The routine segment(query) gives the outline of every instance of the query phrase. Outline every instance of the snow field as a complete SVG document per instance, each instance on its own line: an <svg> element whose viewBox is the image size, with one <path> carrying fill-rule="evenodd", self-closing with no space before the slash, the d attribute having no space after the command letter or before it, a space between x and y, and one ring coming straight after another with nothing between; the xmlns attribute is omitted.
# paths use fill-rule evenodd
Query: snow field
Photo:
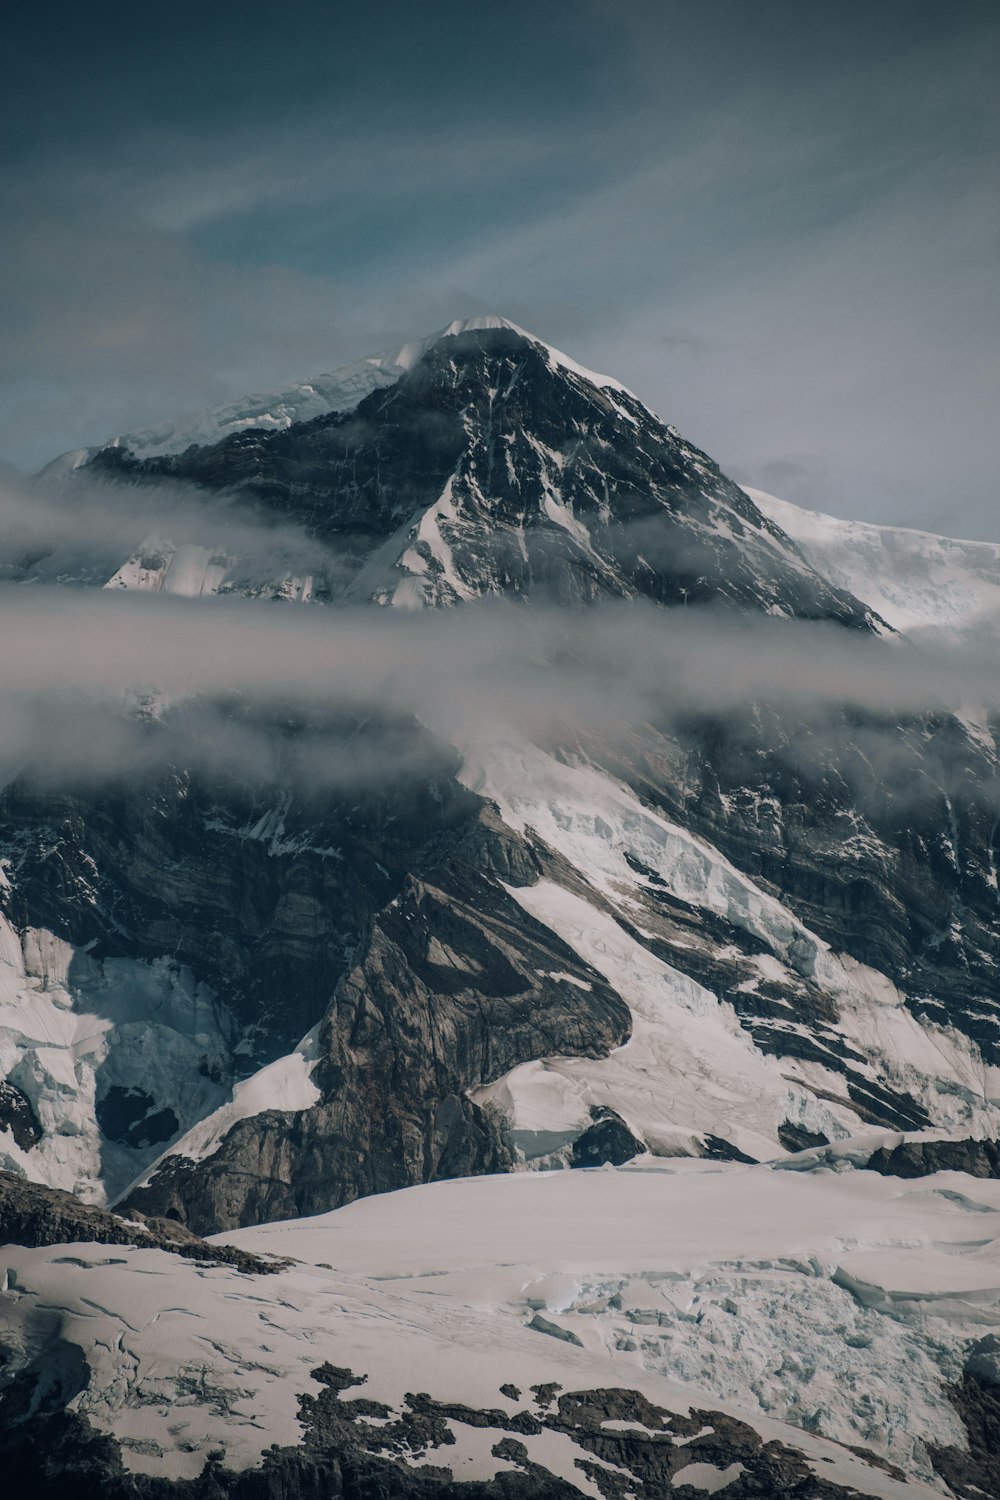
<svg viewBox="0 0 1000 1500"><path fill-rule="evenodd" d="M798 507L762 491L744 487L758 508L792 537L813 567L824 577L869 604L895 629L905 632L931 630L958 638L1000 614L1000 544L956 540L912 529L845 520Z"/></svg>
<svg viewBox="0 0 1000 1500"><path fill-rule="evenodd" d="M218 1236L256 1253L296 1257L297 1263L272 1277L248 1276L151 1251L92 1245L4 1250L0 1321L5 1339L29 1357L68 1362L67 1344L80 1349L94 1374L72 1405L122 1442L125 1461L136 1472L193 1478L213 1450L237 1468L255 1464L269 1443L298 1440L297 1394L317 1390L309 1373L326 1360L369 1377L356 1391L401 1411L407 1391L510 1413L531 1405L530 1386L556 1380L567 1390L625 1385L671 1410L721 1409L802 1450L824 1476L886 1498L943 1493L931 1478L922 1441L963 1441L941 1383L960 1368L963 1348L1000 1318L1000 1183L978 1181L964 1206L955 1202L953 1173L906 1185L865 1172L802 1173L688 1163L669 1168L519 1174L444 1182L363 1200L331 1214ZM479 1430L455 1421L457 1447L413 1453L413 1461L454 1464L463 1477L486 1477L503 1467ZM530 1457L590 1494L571 1441L546 1432L526 1442ZM906 1487L827 1442L828 1435L865 1444L906 1467L913 1480ZM842 1284L846 1277L890 1296L902 1286L909 1300L886 1313ZM552 1326L577 1334L582 1348L528 1327L541 1308ZM516 1402L499 1394L505 1382L522 1390Z"/></svg>

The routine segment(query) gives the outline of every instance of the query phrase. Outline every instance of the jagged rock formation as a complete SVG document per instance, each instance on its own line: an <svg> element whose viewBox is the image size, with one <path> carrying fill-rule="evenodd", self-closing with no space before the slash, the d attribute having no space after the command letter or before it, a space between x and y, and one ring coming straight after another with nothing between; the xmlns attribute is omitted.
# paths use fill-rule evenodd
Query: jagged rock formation
<svg viewBox="0 0 1000 1500"><path fill-rule="evenodd" d="M606 1163L620 1165L643 1154L645 1149L644 1143L636 1139L620 1116L610 1109L596 1109L592 1110L593 1122L573 1143L570 1156L570 1165L580 1168L600 1166Z"/></svg>
<svg viewBox="0 0 1000 1500"><path fill-rule="evenodd" d="M530 1459L521 1436L556 1433L574 1447L578 1472L608 1496L651 1500L674 1493L680 1500L696 1500L717 1475L733 1500L795 1496L797 1500L865 1500L863 1492L818 1478L800 1453L778 1441L763 1442L754 1428L714 1410L694 1410L686 1417L660 1409L632 1389L563 1391L558 1384L536 1387L524 1409L514 1414L436 1401L425 1394L412 1395L399 1415L383 1402L342 1394L363 1385L367 1377L327 1364L313 1372L323 1389L318 1397L301 1397L303 1436L301 1447L276 1447L266 1455L261 1469L240 1475L211 1463L198 1480L183 1484L126 1472L114 1440L94 1434L84 1421L58 1407L40 1415L27 1442L15 1406L30 1399L28 1389L9 1388L0 1401L0 1418L6 1418L0 1449L8 1482L44 1500L189 1500L341 1500L435 1500L574 1500L581 1490ZM461 1481L447 1466L453 1424L490 1431L495 1454L510 1467L491 1480ZM951 1453L941 1456L942 1468L982 1477L984 1470ZM394 1456L425 1452L432 1458L423 1468L412 1468ZM627 1432L607 1430L607 1422L637 1424Z"/></svg>
<svg viewBox="0 0 1000 1500"><path fill-rule="evenodd" d="M932 1453L935 1469L959 1500L974 1500L981 1495L994 1496L1000 1493L1000 1386L997 1382L997 1369L995 1361L987 1379L967 1367L961 1382L956 1384L949 1393L965 1427L969 1440L968 1452L958 1447L941 1447Z"/></svg>
<svg viewBox="0 0 1000 1500"><path fill-rule="evenodd" d="M612 744L582 729L552 744L536 790L491 759L476 790L455 753L412 724L389 726L407 743L423 735L425 770L355 794L304 796L298 787L211 781L185 767L109 788L12 785L0 797L0 845L10 880L1 897L27 996L61 987L59 1007L114 1023L70 1122L38 1036L14 1037L1 1113L15 1170L113 1195L206 1232L267 1217L313 1212L409 1182L507 1168L519 1154L544 1161L641 1148L755 1160L869 1125L907 1130L993 1120L978 1073L999 1055L993 745L953 718L896 723L846 708L797 726L761 703L751 711L638 725ZM833 582L717 466L613 381L592 375L502 320L486 319L307 387L74 456L75 473L141 485L180 482L255 512L262 527L292 520L338 565L322 585L240 584L239 565L206 550L199 588L401 605L459 605L492 596L576 606L617 599L724 612L823 621L863 637L886 628L869 606ZM725 1100L636 1113L624 1083L577 1071L569 1106L561 1061L543 1075L560 1107L539 1124L503 1081L549 1059L602 1060L632 1033L636 998L563 921L530 903L548 881L588 903L626 944L629 965L655 960L671 994L737 1021L749 1050L734 1057ZM116 587L168 588L181 537L152 545L105 581ZM336 734L377 747L386 725L284 725L282 735ZM923 1055L920 1027L899 1018L901 1011L948 1030L947 1054ZM596 773L571 816L560 780L582 762ZM593 1109L622 1119L620 1140L593 1143ZM130 1011L125 1000L157 973L161 998ZM893 1012L893 1043L868 1016L882 1005ZM52 969L45 933L63 945L60 978ZM617 861L609 886L594 871L611 849ZM653 1073L672 1065L666 1029ZM158 1040L125 1047L129 1026Z"/></svg>
<svg viewBox="0 0 1000 1500"><path fill-rule="evenodd" d="M966 1139L962 1140L911 1140L902 1142L891 1148L879 1147L866 1162L867 1169L903 1178L918 1178L942 1171L962 1172L974 1178L1000 1178L1000 1142L988 1139Z"/></svg>

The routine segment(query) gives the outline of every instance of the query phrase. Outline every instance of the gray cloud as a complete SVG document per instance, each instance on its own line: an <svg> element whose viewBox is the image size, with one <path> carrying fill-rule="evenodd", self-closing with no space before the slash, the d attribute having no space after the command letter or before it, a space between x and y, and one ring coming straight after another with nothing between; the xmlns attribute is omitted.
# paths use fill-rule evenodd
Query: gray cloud
<svg viewBox="0 0 1000 1500"><path fill-rule="evenodd" d="M0 581L42 584L67 583L104 584L141 549L164 557L178 546L202 547L230 566L245 590L264 589L288 576L311 575L327 594L335 594L353 573L338 553L297 526L224 494L212 494L181 483L117 484L78 472L69 484L0 474Z"/></svg>
<svg viewBox="0 0 1000 1500"><path fill-rule="evenodd" d="M19 644L0 660L0 765L8 777L24 767L55 777L118 775L174 761L218 776L297 779L308 784L370 783L389 774L425 774L448 757L406 726L416 720L459 747L508 736L566 745L590 738L611 743L644 724L677 729L689 716L737 716L754 703L773 716L786 759L816 775L830 750L866 779L878 765L910 796L915 756L901 738L893 720L960 711L1000 711L994 647L945 648L872 638L829 625L686 610L667 612L634 605L575 611L485 605L415 614L375 609L307 609L234 600L190 601L89 590L0 588L0 633ZM961 777L962 757L946 734L936 760L931 733L926 734L929 761L942 785ZM368 721L380 727L358 742L355 727ZM286 733L290 722L312 724L308 733Z"/></svg>

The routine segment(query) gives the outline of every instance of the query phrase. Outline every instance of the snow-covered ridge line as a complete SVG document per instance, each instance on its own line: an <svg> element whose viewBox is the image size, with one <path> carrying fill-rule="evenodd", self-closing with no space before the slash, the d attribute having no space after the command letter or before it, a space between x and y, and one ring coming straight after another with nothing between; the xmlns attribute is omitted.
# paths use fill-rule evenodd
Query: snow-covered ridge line
<svg viewBox="0 0 1000 1500"><path fill-rule="evenodd" d="M284 388L250 394L227 403L185 415L171 422L117 436L106 443L60 455L42 471L49 476L69 474L107 447L122 447L141 459L183 453L190 445L209 446L243 430L279 431L326 414L352 411L371 393L394 385L443 339L481 330L506 329L545 351L550 363L604 390L612 390L638 400L625 386L610 377L590 370L511 321L496 315L482 315L452 322L427 337L360 360Z"/></svg>
<svg viewBox="0 0 1000 1500"><path fill-rule="evenodd" d="M758 508L796 542L810 564L831 583L854 594L877 611L893 628L906 632L928 628L962 634L1000 612L1000 544L952 538L914 529L839 518L800 507L762 491L743 486Z"/></svg>

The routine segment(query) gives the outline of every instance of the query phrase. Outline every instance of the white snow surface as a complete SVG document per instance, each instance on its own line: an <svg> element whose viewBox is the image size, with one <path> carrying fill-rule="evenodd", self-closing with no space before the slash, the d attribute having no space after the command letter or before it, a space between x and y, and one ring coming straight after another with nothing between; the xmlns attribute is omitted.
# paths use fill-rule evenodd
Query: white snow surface
<svg viewBox="0 0 1000 1500"><path fill-rule="evenodd" d="M257 393L153 427L123 434L96 448L73 451L53 461L44 472L51 477L73 472L103 447L123 447L140 459L182 453L192 445L209 446L237 432L252 429L276 432L329 413L352 412L368 395L393 385L443 339L475 331L504 328L518 334L544 350L551 363L604 390L632 395L615 379L589 370L517 325L497 315L482 315L453 322L427 337L280 389Z"/></svg>
<svg viewBox="0 0 1000 1500"><path fill-rule="evenodd" d="M477 1102L493 1101L513 1123L515 1139L528 1156L534 1154L533 1137L549 1151L559 1141L573 1140L589 1123L591 1108L612 1107L652 1151L666 1155L692 1148L696 1138L708 1134L723 1137L756 1159L780 1154L776 1128L786 1119L831 1136L847 1134L853 1119L849 1109L818 1101L789 1075L788 1060L763 1055L740 1025L732 1006L647 951L608 914L596 910L581 897L544 880L531 887L509 889L524 909L555 932L618 991L632 1011L632 1034L626 1044L602 1059L556 1056L520 1065L497 1083L474 1092Z"/></svg>
<svg viewBox="0 0 1000 1500"><path fill-rule="evenodd" d="M292 1113L306 1109L319 1102L321 1095L311 1076L318 1058L317 1041L319 1027L317 1023L292 1052L269 1063L248 1078L234 1085L229 1098L169 1146L163 1156L182 1156L194 1161L201 1161L214 1154L230 1130L241 1121L271 1110ZM161 1157L142 1175L145 1182L162 1162Z"/></svg>
<svg viewBox="0 0 1000 1500"><path fill-rule="evenodd" d="M98 1103L111 1089L140 1090L153 1101L149 1111L172 1109L179 1133L221 1103L225 1091L208 1075L224 1063L236 1027L214 995L182 967L162 958L152 961L106 959L99 963L45 929L28 929L21 937L0 913L0 1076L27 1097L44 1134L28 1152L20 1148L9 1129L0 1130L0 1167L37 1182L77 1192L84 1200L101 1202L115 1195L162 1150L162 1144L132 1147L104 1138L97 1122Z"/></svg>
<svg viewBox="0 0 1000 1500"><path fill-rule="evenodd" d="M462 776L472 789L496 802L507 825L539 839L572 867L581 882L573 892L548 879L509 892L525 910L548 927L619 993L632 1011L632 1036L604 1059L556 1056L525 1063L472 1096L503 1111L526 1158L543 1160L586 1128L594 1107L611 1107L658 1155L690 1150L704 1134L720 1135L757 1160L782 1156L777 1129L786 1120L837 1141L857 1132L860 1122L840 1071L794 1057L774 1058L756 1048L731 1005L651 952L621 924L643 931L650 880L636 873L627 856L652 870L673 897L722 917L772 950L755 962L765 978L784 978L792 988L805 976L835 1001L840 1035L867 1059L866 1076L896 1088L924 1106L936 1127L964 1133L1000 1134L1000 1070L985 1065L976 1045L956 1031L916 1020L889 978L838 953L709 844L640 802L632 791L592 765L565 763L530 745L498 744L468 748Z"/></svg>
<svg viewBox="0 0 1000 1500"><path fill-rule="evenodd" d="M813 567L837 587L845 588L874 609L887 623L906 634L927 629L958 638L1000 616L1000 544L955 539L911 529L842 519L799 507L760 490L743 487L760 510L792 537Z"/></svg>
<svg viewBox="0 0 1000 1500"><path fill-rule="evenodd" d="M39 1353L55 1364L68 1343L81 1350L94 1375L72 1405L120 1442L133 1471L192 1478L214 1448L237 1469L256 1464L269 1443L298 1441L297 1395L317 1389L310 1372L326 1360L369 1378L359 1393L401 1410L406 1392L510 1412L532 1405L531 1385L556 1380L567 1390L620 1386L637 1389L668 1410L720 1409L803 1451L825 1477L887 1499L947 1493L927 1462L926 1444L965 1441L942 1384L956 1377L968 1342L1000 1326L1000 1183L943 1174L909 1183L857 1171L799 1173L688 1162L643 1169L521 1174L443 1182L363 1200L330 1214L217 1236L256 1253L295 1257L297 1264L266 1278L180 1260L163 1252L96 1245L2 1250L0 1330L18 1365ZM457 1446L412 1455L412 1460L444 1463L466 1478L487 1478L502 1466L478 1430L457 1422ZM547 1433L527 1442L530 1457L590 1494L596 1491L576 1467L577 1450ZM906 1486L826 1440L862 1444L905 1468ZM576 1334L580 1348L528 1327L539 1310L554 1327ZM522 1389L519 1402L499 1394L505 1382Z"/></svg>

